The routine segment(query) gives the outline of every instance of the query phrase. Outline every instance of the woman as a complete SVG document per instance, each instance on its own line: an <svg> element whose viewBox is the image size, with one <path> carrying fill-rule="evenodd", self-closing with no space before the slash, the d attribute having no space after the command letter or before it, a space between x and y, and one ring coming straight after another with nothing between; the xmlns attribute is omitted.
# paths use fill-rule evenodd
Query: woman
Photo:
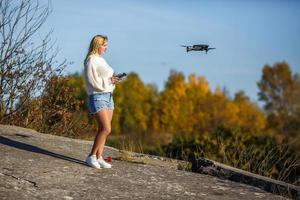
<svg viewBox="0 0 300 200"><path fill-rule="evenodd" d="M94 142L91 152L86 159L86 163L90 166L98 169L103 168L111 168L111 164L105 162L102 156L103 151L107 136L111 133L111 125L113 113L114 105L112 94L115 87L115 84L119 82L120 78L116 77L112 68L110 67L102 56L103 56L107 49L108 41L108 37L101 35L96 35L90 42L89 50L84 62L85 68L86 89L88 96L88 104L89 112L94 115L98 124L98 131L96 136Z"/></svg>

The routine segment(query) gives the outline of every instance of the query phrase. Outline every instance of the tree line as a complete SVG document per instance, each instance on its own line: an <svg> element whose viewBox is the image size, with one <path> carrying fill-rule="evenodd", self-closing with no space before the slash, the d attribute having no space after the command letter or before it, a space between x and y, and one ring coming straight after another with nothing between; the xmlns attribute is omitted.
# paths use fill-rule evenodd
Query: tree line
<svg viewBox="0 0 300 200"><path fill-rule="evenodd" d="M117 85L114 95L115 105L112 133L108 140L109 145L119 148L192 161L201 157L207 157L214 160L263 175L294 183L299 184L299 141L300 122L299 91L300 85L299 76L291 72L289 65L285 61L271 66L267 65L263 67L261 79L257 83L259 90L258 96L264 103L264 109L259 108L257 104L250 101L249 97L242 91L236 92L232 98L226 90L218 87L214 90L211 89L205 77L192 74L187 77L181 72L173 70L170 73L163 90L159 92L155 85L143 83L138 74L132 72L121 84ZM1 123L12 124L35 129L42 132L76 138L92 140L96 131L96 124L92 116L87 113L87 96L85 90L83 75L78 73L66 76L59 75L51 76L40 97L30 99L8 118L1 118Z"/></svg>

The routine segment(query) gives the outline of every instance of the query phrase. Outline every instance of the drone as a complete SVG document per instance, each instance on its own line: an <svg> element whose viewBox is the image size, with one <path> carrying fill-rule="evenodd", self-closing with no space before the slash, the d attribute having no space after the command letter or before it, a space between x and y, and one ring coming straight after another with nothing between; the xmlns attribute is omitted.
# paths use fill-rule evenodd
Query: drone
<svg viewBox="0 0 300 200"><path fill-rule="evenodd" d="M210 50L215 49L217 48L209 48L209 45L203 44L196 44L198 45L189 46L181 45L182 47L186 47L186 50L187 52L192 51L205 51L206 53Z"/></svg>

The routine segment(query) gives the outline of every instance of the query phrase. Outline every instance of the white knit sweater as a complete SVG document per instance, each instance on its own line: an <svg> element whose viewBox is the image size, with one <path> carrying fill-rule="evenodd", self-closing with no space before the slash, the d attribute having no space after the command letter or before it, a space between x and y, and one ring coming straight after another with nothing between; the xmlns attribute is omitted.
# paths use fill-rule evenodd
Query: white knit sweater
<svg viewBox="0 0 300 200"><path fill-rule="evenodd" d="M108 65L104 58L99 55L91 55L87 60L85 64L85 71L84 69L85 74L86 90L88 95L104 92L113 92L115 86L111 81L111 76L112 78L114 72L112 68Z"/></svg>

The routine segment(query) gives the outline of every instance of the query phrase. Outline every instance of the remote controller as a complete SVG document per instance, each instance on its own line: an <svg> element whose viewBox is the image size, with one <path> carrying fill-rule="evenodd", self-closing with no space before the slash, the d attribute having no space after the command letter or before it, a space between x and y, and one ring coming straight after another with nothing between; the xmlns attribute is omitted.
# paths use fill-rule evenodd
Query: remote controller
<svg viewBox="0 0 300 200"><path fill-rule="evenodd" d="M126 73L122 73L120 74L114 75L119 78L122 78L128 75Z"/></svg>

